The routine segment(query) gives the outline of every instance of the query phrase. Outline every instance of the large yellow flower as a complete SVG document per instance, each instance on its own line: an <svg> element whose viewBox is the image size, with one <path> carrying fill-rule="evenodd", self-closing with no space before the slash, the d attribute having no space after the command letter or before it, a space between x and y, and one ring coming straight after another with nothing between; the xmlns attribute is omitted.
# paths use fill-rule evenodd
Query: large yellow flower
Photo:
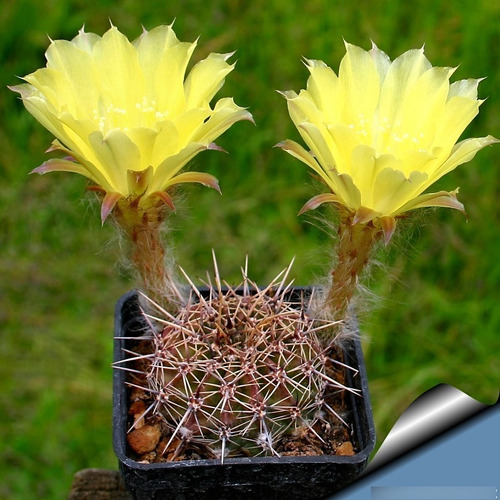
<svg viewBox="0 0 500 500"><path fill-rule="evenodd" d="M25 77L26 83L11 88L20 93L26 109L56 137L51 150L62 150L67 156L63 159L50 159L34 172L66 171L80 173L94 182L97 188L105 193L101 214L103 221L118 202L139 203L145 209L158 197L173 208L167 189L171 186L183 182L199 182L218 189L217 180L209 174L194 172L179 173L183 166L200 151L215 148L213 141L236 121L252 118L249 112L235 104L231 98L221 98L212 109L210 102L234 66L227 63L230 54L212 54L195 65L186 78L186 68L197 43L179 42L171 26L161 26L145 32L132 43L113 26L101 37L83 30L71 41L60 40L52 41L46 53L47 66Z"/></svg>
<svg viewBox="0 0 500 500"><path fill-rule="evenodd" d="M457 190L423 194L425 190L443 176L460 165L472 159L479 149L498 141L491 136L457 141L465 128L477 114L481 101L477 99L478 79L463 80L450 84L449 80L454 68L433 67L425 56L423 49L408 51L393 61L374 45L368 52L352 44L346 44L347 52L341 62L338 76L323 61L305 60L310 75L306 90L284 92L291 117L311 153L295 142L287 140L278 145L316 171L332 191L315 197L304 206L303 211L315 208L325 202L332 202L343 206L354 215L353 222L380 224L388 241L394 229L396 217L407 211L421 207L442 206L463 210L463 206L456 198Z"/></svg>

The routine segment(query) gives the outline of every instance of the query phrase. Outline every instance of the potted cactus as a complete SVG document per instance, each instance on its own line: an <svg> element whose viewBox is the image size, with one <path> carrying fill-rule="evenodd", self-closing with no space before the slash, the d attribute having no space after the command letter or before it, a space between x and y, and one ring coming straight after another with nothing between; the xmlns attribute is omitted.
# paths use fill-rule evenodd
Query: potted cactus
<svg viewBox="0 0 500 500"><path fill-rule="evenodd" d="M477 79L449 83L452 69L432 67L421 50L410 50L392 62L376 45L367 51L349 44L337 76L324 62L305 60L311 74L305 91L284 93L291 117L311 152L289 139L277 145L312 168L330 190L307 201L301 212L332 202L338 209L339 219L336 255L326 287L294 288L290 279L291 265L266 287L252 282L245 264L240 285L231 287L219 275L214 254L214 276L197 286L185 272L179 281L161 234L163 220L174 210L173 189L183 182L197 182L218 190L218 181L208 173L183 171L183 167L200 151L219 148L212 142L238 120L252 120L251 114L226 97L209 104L234 66L227 63L231 54L212 54L185 73L196 44L179 42L171 26L161 26L145 32L132 44L114 26L101 37L83 30L71 41L53 40L47 52L47 66L25 77L25 83L15 86L29 112L57 138L49 151L60 151L67 156L48 160L33 172L69 171L86 176L101 200L101 221L113 220L130 242L130 258L138 273L137 289L119 300L116 308L114 378L114 445L127 486L136 498L256 498L320 498L352 482L365 466L375 441L365 370L351 305L356 286L378 242L389 243L398 222L410 209L442 205L464 211L454 192L423 193L438 179L496 140L492 136L455 142L478 111Z"/></svg>

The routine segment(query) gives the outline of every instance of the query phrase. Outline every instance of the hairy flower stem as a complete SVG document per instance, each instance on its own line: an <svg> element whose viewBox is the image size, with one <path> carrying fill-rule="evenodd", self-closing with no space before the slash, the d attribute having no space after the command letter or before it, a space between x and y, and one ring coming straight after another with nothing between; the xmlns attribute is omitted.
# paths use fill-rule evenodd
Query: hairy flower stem
<svg viewBox="0 0 500 500"><path fill-rule="evenodd" d="M131 260L134 267L139 276L141 289L147 296L168 310L174 312L179 304L179 295L172 272L166 264L166 253L161 232L161 227L167 215L167 207L159 203L142 210L133 203L124 204L119 202L115 208L114 215L118 224L124 231L131 244Z"/></svg>
<svg viewBox="0 0 500 500"><path fill-rule="evenodd" d="M368 261L375 244L383 234L380 228L376 226L371 222L364 224L354 222L354 214L342 208L338 232L339 236L337 251L337 264L332 273L331 283L324 304L324 312L330 317L336 320L346 320L349 304L354 294L360 275Z"/></svg>

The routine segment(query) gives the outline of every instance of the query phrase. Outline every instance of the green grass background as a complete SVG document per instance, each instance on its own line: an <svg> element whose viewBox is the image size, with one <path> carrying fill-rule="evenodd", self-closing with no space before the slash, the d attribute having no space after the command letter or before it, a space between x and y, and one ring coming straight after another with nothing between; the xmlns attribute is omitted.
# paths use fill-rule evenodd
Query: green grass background
<svg viewBox="0 0 500 500"><path fill-rule="evenodd" d="M125 266L120 262L119 243L112 225L100 226L98 206L85 191L85 180L72 174L26 175L48 157L44 152L52 139L6 87L44 64L43 55L50 38L72 38L84 23L87 30L103 34L111 21L130 38L138 37L142 25L149 29L176 19L175 30L181 40L192 41L201 36L195 60L211 51L228 52L237 49L237 66L221 91L250 109L258 126L239 122L217 142L230 153L206 152L196 158L192 167L215 174L220 180L224 196L198 186L185 188L177 213L170 218L172 248L182 266L195 278L211 268L211 248L217 251L221 272L230 282L237 283L245 255L249 255L251 276L264 285L296 256L294 271L297 284L313 284L321 280L333 242L311 217L297 217L298 209L316 192L304 165L271 146L287 137L297 139L282 97L274 90L303 89L308 75L300 57L323 59L336 70L344 52L343 39L369 49L371 39L393 58L406 50L424 45L433 65L458 66L454 79L488 76L480 85L480 95L487 98L479 115L467 131L468 136L500 135L500 3L483 0L406 2L390 0L310 0L304 3L287 0L155 1L20 0L3 2L0 11L0 408L0 499L63 499L67 495L74 472L85 467L116 468L111 442L111 364L113 312L116 299L133 286ZM487 405L498 399L500 310L498 306L500 277L499 242L499 147L491 147L441 181L438 187L449 190L461 185L460 197L468 210L468 223L460 213L445 209L423 212L404 225L389 248L380 250L368 283L370 291L361 319L379 445L397 418L415 398L438 383L450 383Z"/></svg>

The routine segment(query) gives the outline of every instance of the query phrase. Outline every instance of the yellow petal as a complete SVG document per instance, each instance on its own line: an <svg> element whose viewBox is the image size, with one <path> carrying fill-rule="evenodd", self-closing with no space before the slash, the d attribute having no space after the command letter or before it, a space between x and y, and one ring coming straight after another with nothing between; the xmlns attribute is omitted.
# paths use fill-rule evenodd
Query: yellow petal
<svg viewBox="0 0 500 500"><path fill-rule="evenodd" d="M396 213L401 213L418 208L433 207L445 207L458 210L465 214L465 210L463 205L456 197L458 191L458 187L455 191L450 192L442 191L434 193L429 193L421 195L413 199L399 209Z"/></svg>
<svg viewBox="0 0 500 500"><path fill-rule="evenodd" d="M141 68L139 64L137 50L124 35L119 32L116 27L112 27L103 36L101 40L93 46L93 60L98 77L90 83L97 87L103 97L112 102L114 107L131 112L135 110L135 104L141 101L145 93L145 84Z"/></svg>
<svg viewBox="0 0 500 500"><path fill-rule="evenodd" d="M209 145L198 143L191 143L178 153L167 158L155 169L155 173L148 190L149 193L165 191L172 184L172 180L182 167L201 151L209 149Z"/></svg>
<svg viewBox="0 0 500 500"><path fill-rule="evenodd" d="M55 140L47 151L47 152L56 150L61 151L68 155L69 157L73 157L75 161L75 165L80 165L83 171L69 170L82 175L94 181L97 185L101 187L104 192L113 190L113 186L111 185L107 176L103 172L102 168L97 168L95 165L99 163L95 157L93 157L93 161L89 161L89 159L78 152L67 148ZM46 162L48 164L53 161L56 162L60 160L54 159ZM51 170L47 170L38 173L45 173Z"/></svg>
<svg viewBox="0 0 500 500"><path fill-rule="evenodd" d="M98 89L94 83L97 78L94 68L93 58L91 54L72 43L64 40L56 40L49 47L46 53L48 69L53 69L51 81L47 82L47 78L52 74L41 69L39 74L35 73L38 78L39 84L47 83L47 86L57 93L56 99L58 103L64 103L64 111L77 117L88 116L89 111L97 107L98 99Z"/></svg>
<svg viewBox="0 0 500 500"><path fill-rule="evenodd" d="M179 142L179 147L182 147L189 142L200 142L195 139L199 135L198 131L203 125L205 121L208 121L211 114L210 110L199 108L193 108L186 111L176 118L173 121L177 130L180 141Z"/></svg>
<svg viewBox="0 0 500 500"><path fill-rule="evenodd" d="M423 191L423 186L428 176L422 172L413 172L408 178L399 170L395 170L390 168L386 168L379 173L375 180L373 188L374 198L373 205L373 209L384 215L393 215L399 212L400 207L405 205L411 199Z"/></svg>
<svg viewBox="0 0 500 500"><path fill-rule="evenodd" d="M391 65L390 59L388 55L377 47L375 43L372 42L372 48L368 52L373 60L377 70L381 83L385 80L388 71Z"/></svg>
<svg viewBox="0 0 500 500"><path fill-rule="evenodd" d="M163 121L157 124L159 128L154 145L151 151L150 162L155 168L161 164L164 160L170 156L177 154L181 148L178 130L172 121Z"/></svg>
<svg viewBox="0 0 500 500"><path fill-rule="evenodd" d="M323 178L324 172L313 156L308 152L299 144L294 141L290 140L286 140L279 143L274 146L281 148L292 156L298 159L310 167L315 171Z"/></svg>
<svg viewBox="0 0 500 500"><path fill-rule="evenodd" d="M318 163L313 156L297 143L293 141L287 140L277 145L312 168L316 172L318 173L331 190L342 202L348 208L355 210L361 206L361 193L354 183L352 177L347 174L340 174L331 163L328 168L326 163Z"/></svg>
<svg viewBox="0 0 500 500"><path fill-rule="evenodd" d="M350 170L353 181L361 193L361 205L368 207L373 207L375 194L374 187L378 174L385 169L398 170L401 166L401 162L392 155L382 155L377 157L374 148L364 145L358 145L352 149Z"/></svg>
<svg viewBox="0 0 500 500"><path fill-rule="evenodd" d="M395 120L402 103L418 78L426 71L431 68L431 64L424 55L423 48L416 50L409 50L394 60L387 70L384 80L380 96L379 111L381 120L386 119L388 123L393 123Z"/></svg>
<svg viewBox="0 0 500 500"><path fill-rule="evenodd" d="M144 76L145 84L148 89L146 93L155 97L159 111L168 110L171 115L175 116L179 114L185 109L186 103L184 92L184 82L187 65L196 46L196 42L192 43L179 42L174 32L170 26L160 26L150 31L145 33L135 42L138 52L139 62Z"/></svg>
<svg viewBox="0 0 500 500"><path fill-rule="evenodd" d="M356 210L361 206L361 193L357 186L355 185L351 176L347 174L339 174L334 170L330 173L331 180L328 184L333 187L332 190L337 196L343 200L343 204L349 209Z"/></svg>
<svg viewBox="0 0 500 500"><path fill-rule="evenodd" d="M346 43L346 48L347 52L340 64L339 73L339 80L345 96L345 105L343 119L348 123L353 123L357 122L361 119L367 119L372 116L377 108L379 100L381 84L377 66L368 52L356 46Z"/></svg>
<svg viewBox="0 0 500 500"><path fill-rule="evenodd" d="M23 78L30 85L21 85L11 89L20 92L24 99L29 99L36 97L41 100L45 101L47 108L51 110L54 115L60 113L60 102L57 96L68 94L69 87L65 81L61 76L60 72L52 68L43 68Z"/></svg>
<svg viewBox="0 0 500 500"><path fill-rule="evenodd" d="M451 83L448 98L450 99L453 97L458 96L465 97L470 99L477 100L478 96L478 86L482 79L464 79L466 80L461 80Z"/></svg>
<svg viewBox="0 0 500 500"><path fill-rule="evenodd" d="M223 85L225 76L233 70L234 65L229 65L226 61L233 54L218 54L212 53L205 59L195 65L187 77L185 84L186 101L188 107L206 107L216 93Z"/></svg>
<svg viewBox="0 0 500 500"><path fill-rule="evenodd" d="M144 170L150 166L156 166L152 160L152 153L158 138L159 132L145 127L140 127L127 130L126 133L127 137L135 144L140 152L140 160L136 170Z"/></svg>
<svg viewBox="0 0 500 500"><path fill-rule="evenodd" d="M340 85L336 73L322 61L310 60L306 60L307 66L311 75L307 83L307 91L314 101L316 105L324 114L328 122L333 123L339 120L342 112L342 104L344 100L343 87Z"/></svg>
<svg viewBox="0 0 500 500"><path fill-rule="evenodd" d="M56 116L54 115L50 118L61 128L60 132L56 136L67 148L75 153L85 157L90 161L96 161L95 153L92 149L88 139L89 135L96 130L94 122L88 118L84 119L77 119L71 114L64 112Z"/></svg>
<svg viewBox="0 0 500 500"><path fill-rule="evenodd" d="M398 126L393 127L393 133L401 139L392 141L392 145L395 149L397 155L401 149L423 149L432 144L431 140L435 135L437 126L445 111L449 87L448 78L454 70L449 68L431 68L420 76L408 90L399 107ZM400 140L407 138L406 142Z"/></svg>
<svg viewBox="0 0 500 500"><path fill-rule="evenodd" d="M298 129L307 144L311 149L314 155L317 159L326 175L328 177L330 170L336 166L336 162L332 153L332 149L328 141L332 142L329 136L321 133L321 132L316 125L308 122L304 122L299 125Z"/></svg>
<svg viewBox="0 0 500 500"><path fill-rule="evenodd" d="M473 159L477 152L483 148L496 143L500 142L499 140L490 135L482 138L470 138L462 141L455 145L448 159L437 169L433 172L429 179L429 185L456 168L456 167Z"/></svg>
<svg viewBox="0 0 500 500"><path fill-rule="evenodd" d="M81 49L89 53L92 53L93 48L96 43L102 38L96 34L92 33L85 32L84 27L77 33L79 34L72 39L72 43Z"/></svg>
<svg viewBox="0 0 500 500"><path fill-rule="evenodd" d="M328 133L327 137L332 140L325 145L329 147L337 168L338 172L353 174L352 168L353 164L351 157L356 148L357 148L364 142L365 144L369 142L367 137L360 136L355 129L339 122L338 124L328 126ZM370 150L372 148L367 145Z"/></svg>
<svg viewBox="0 0 500 500"><path fill-rule="evenodd" d="M123 131L116 129L111 131L103 137L102 133L97 131L90 134L89 141L99 161L99 166L103 174L107 176L115 191L126 195L128 186L127 175L127 170L137 170L141 162L139 149L137 147Z"/></svg>
<svg viewBox="0 0 500 500"><path fill-rule="evenodd" d="M468 125L479 112L479 107L482 101L474 100L466 97L456 96L448 100L443 111L442 116L438 118L434 143L446 146L448 154L454 145Z"/></svg>
<svg viewBox="0 0 500 500"><path fill-rule="evenodd" d="M24 105L30 114L52 134L59 139L63 140L64 135L62 123L57 118L52 109L49 109L46 100L36 95L31 95L28 97L23 98ZM24 86L19 85L15 88L18 89Z"/></svg>
<svg viewBox="0 0 500 500"><path fill-rule="evenodd" d="M237 121L246 120L253 122L253 117L247 110L236 105L232 98L223 98L218 101L210 118L200 125L190 140L198 142L210 143L218 137Z"/></svg>
<svg viewBox="0 0 500 500"><path fill-rule="evenodd" d="M139 196L145 193L154 175L154 170L151 166L143 170L136 171L132 170L127 170L127 176L128 192L135 196Z"/></svg>
<svg viewBox="0 0 500 500"><path fill-rule="evenodd" d="M321 112L311 96L307 91L301 91L299 95L287 98L288 102L288 108L290 116L295 125L298 127L305 122L310 122L323 131L326 131L326 122L323 113Z"/></svg>

